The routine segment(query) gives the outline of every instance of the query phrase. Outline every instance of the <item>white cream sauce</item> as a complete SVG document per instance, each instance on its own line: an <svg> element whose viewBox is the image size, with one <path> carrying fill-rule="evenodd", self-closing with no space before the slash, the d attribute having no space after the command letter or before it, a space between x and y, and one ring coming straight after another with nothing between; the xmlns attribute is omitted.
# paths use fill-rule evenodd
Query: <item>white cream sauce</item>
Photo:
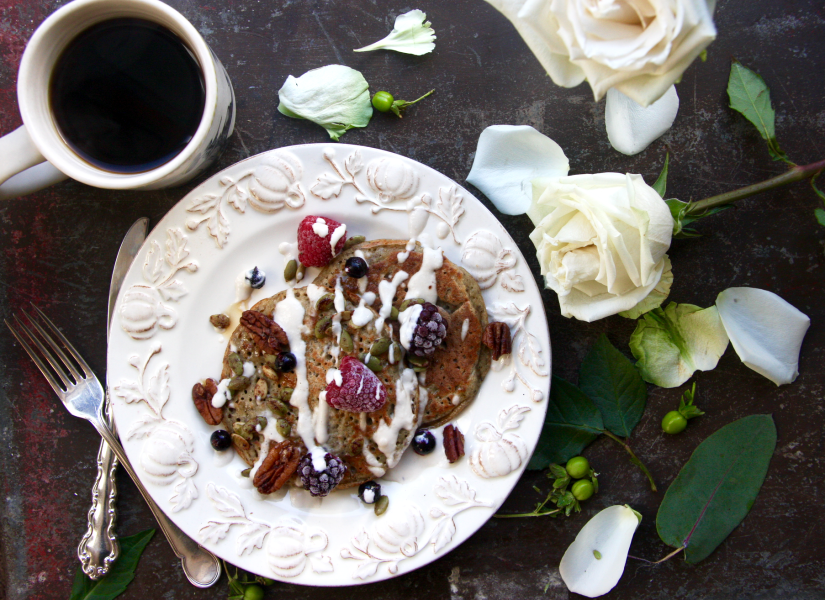
<svg viewBox="0 0 825 600"><path fill-rule="evenodd" d="M223 379L218 384L217 388L218 388L211 401L212 406L216 408L221 408L225 405L227 401L231 399L231 394L227 386L231 379Z"/></svg>
<svg viewBox="0 0 825 600"><path fill-rule="evenodd" d="M342 224L334 230L330 239L331 250L334 257L337 253L336 250L336 246L340 240L346 233L347 226L344 224Z"/></svg>
<svg viewBox="0 0 825 600"><path fill-rule="evenodd" d="M399 340L402 346L409 351L411 341L412 341L419 316L423 309L423 305L419 304L413 304L403 311L399 313L399 321L400 325L399 336Z"/></svg>
<svg viewBox="0 0 825 600"><path fill-rule="evenodd" d="M313 232L317 235L322 238L326 237L329 233L329 227L326 222L323 218L318 217L315 222L312 226Z"/></svg>
<svg viewBox="0 0 825 600"><path fill-rule="evenodd" d="M470 319L465 319L462 324L461 336L461 340L464 341L469 330L470 323Z"/></svg>
<svg viewBox="0 0 825 600"><path fill-rule="evenodd" d="M374 435L373 439L381 452L387 457L387 465L391 468L395 466L400 458L403 450L396 447L398 436L401 430L413 431L417 423L413 407L414 400L413 395L418 386L416 376L412 369L405 369L396 383L396 399L395 410L390 425L382 419Z"/></svg>
<svg viewBox="0 0 825 600"><path fill-rule="evenodd" d="M378 290L381 303L381 307L379 311L379 316L376 320L375 324L376 330L380 332L386 319L390 317L392 309L392 302L397 292L398 287L409 277L408 273L400 270L396 272L391 281L383 280L379 282Z"/></svg>
<svg viewBox="0 0 825 600"><path fill-rule="evenodd" d="M422 263L418 271L410 278L405 299L416 298L421 298L428 302L435 304L438 301L437 292L435 271L439 269L443 266L443 254L441 248L434 250L428 247L424 248Z"/></svg>

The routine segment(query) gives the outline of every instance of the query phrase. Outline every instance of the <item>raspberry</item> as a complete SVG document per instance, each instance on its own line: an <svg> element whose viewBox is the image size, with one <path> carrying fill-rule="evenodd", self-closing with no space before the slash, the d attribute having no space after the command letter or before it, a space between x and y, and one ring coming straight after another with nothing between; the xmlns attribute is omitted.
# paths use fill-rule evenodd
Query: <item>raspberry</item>
<svg viewBox="0 0 825 600"><path fill-rule="evenodd" d="M383 407L387 399L386 389L379 379L368 367L358 360L350 356L345 356L340 364L341 382L339 386L334 379L326 386L326 400L329 405L337 409L354 412L372 412Z"/></svg>
<svg viewBox="0 0 825 600"><path fill-rule="evenodd" d="M346 232L345 225L343 230L344 234L336 241L334 253L331 245L334 233L342 224L326 217L307 216L300 223L297 234L297 239L299 254L298 259L302 265L312 267L323 267L329 264L334 256L342 251L346 240Z"/></svg>
<svg viewBox="0 0 825 600"><path fill-rule="evenodd" d="M425 302L419 316L415 330L410 344L409 351L419 357L431 357L437 348L442 342L446 336L448 324L443 318L435 305Z"/></svg>
<svg viewBox="0 0 825 600"><path fill-rule="evenodd" d="M309 452L301 460L298 470L304 489L309 490L312 496L321 497L326 496L340 483L347 469L341 459L327 452L323 456L324 468L317 471L317 455L313 461L313 452ZM321 450L319 447L314 450Z"/></svg>

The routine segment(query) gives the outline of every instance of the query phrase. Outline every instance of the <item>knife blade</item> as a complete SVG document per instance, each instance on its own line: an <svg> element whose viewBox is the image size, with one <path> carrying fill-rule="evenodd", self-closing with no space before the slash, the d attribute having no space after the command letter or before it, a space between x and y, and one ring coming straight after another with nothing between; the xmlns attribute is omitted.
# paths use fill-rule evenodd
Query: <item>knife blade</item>
<svg viewBox="0 0 825 600"><path fill-rule="evenodd" d="M91 579L96 580L107 574L111 566L119 556L120 547L115 531L116 512L115 505L117 493L115 475L118 463L113 453L105 441L101 440L97 461L97 476L92 489L92 505L88 514L88 527L78 547L78 557L81 562L82 569ZM114 265L109 290L107 322L107 342L114 313L115 304L124 279L147 234L149 219L144 217L137 220L130 228L122 240ZM114 429L107 393L106 404L106 418L110 426Z"/></svg>

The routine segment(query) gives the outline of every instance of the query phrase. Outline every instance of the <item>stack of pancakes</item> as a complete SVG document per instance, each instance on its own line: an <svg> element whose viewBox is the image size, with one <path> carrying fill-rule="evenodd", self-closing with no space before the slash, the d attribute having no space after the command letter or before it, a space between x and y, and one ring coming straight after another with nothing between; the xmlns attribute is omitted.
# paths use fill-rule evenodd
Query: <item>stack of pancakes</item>
<svg viewBox="0 0 825 600"><path fill-rule="evenodd" d="M474 398L490 366L490 352L481 342L487 322L486 308L478 285L469 273L445 258L435 273L439 311L448 323L447 337L435 352L411 393L397 393L402 379L410 379L412 373L402 357L387 353L379 357L381 368L376 374L386 389L387 401L383 408L369 413L357 413L326 406L319 412L319 399L327 388L327 370L337 368L345 355L357 357L368 354L374 342L384 337L399 342L399 323L388 319L377 332L374 319L359 329L346 320L341 323L352 339L352 349L345 353L331 332L318 338L315 334L317 321L336 315L335 308L318 309L313 305L306 288L294 288L295 297L304 307L304 330L306 375L309 388L308 402L313 414L313 421L326 417L326 439L315 439L315 443L343 460L348 470L338 488L352 487L380 476L395 464L410 443L416 429L441 426L455 418ZM359 244L337 255L314 281L313 299L325 292L333 294L339 280L346 304L345 311L353 311L367 292L375 293L377 299L369 309L376 315L381 307L378 287L382 280L390 281L400 269L412 276L422 265L423 248L417 245L400 264L398 254L406 252L406 240L375 240ZM292 429L285 438L305 452L311 450L298 434L298 410L293 406L283 415L283 390L297 386L296 372L274 374L271 369L264 370L266 359L253 334L242 324L233 333L225 355L222 378L231 378L234 373L226 360L232 351L236 352L244 362L250 362L256 367L247 389L238 392L224 410L224 424L230 432L237 423L251 423L259 416L286 421ZM246 441L235 438L234 447L247 464L254 466L259 458L265 435L254 430ZM367 261L369 268L365 284L345 274L343 265L356 253ZM251 309L272 317L276 306L288 293L283 291L254 305ZM388 428L398 432L394 448L380 447L373 438L379 427ZM405 281L399 285L391 304L397 308L404 302L407 289ZM406 415L403 427L391 427L395 415ZM260 378L266 381L265 396L255 397L263 388ZM398 406L397 402L408 402L409 406Z"/></svg>

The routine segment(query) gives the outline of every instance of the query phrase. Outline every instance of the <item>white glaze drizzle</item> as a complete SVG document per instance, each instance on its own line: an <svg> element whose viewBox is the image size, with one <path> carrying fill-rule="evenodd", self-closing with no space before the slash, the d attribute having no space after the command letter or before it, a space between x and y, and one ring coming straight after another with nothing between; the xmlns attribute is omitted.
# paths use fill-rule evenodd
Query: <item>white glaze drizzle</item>
<svg viewBox="0 0 825 600"><path fill-rule="evenodd" d="M326 451L320 446L315 446L310 452L313 468L318 472L324 471L326 469L327 465L325 458Z"/></svg>
<svg viewBox="0 0 825 600"><path fill-rule="evenodd" d="M423 257L421 265L418 271L410 278L405 299L416 298L421 298L433 304L437 302L437 291L435 271L443 266L443 254L441 248L434 250L428 247L424 247Z"/></svg>
<svg viewBox="0 0 825 600"><path fill-rule="evenodd" d="M374 435L373 439L381 452L387 457L387 464L389 468L394 467L400 458L404 448L397 448L398 435L402 429L412 431L417 423L413 409L413 394L418 387L415 372L411 369L405 369L396 383L396 396L395 411L392 418L392 422L388 424L382 419Z"/></svg>
<svg viewBox="0 0 825 600"><path fill-rule="evenodd" d="M337 254L336 250L336 246L340 240L346 233L347 226L344 224L340 224L333 232L330 239L330 243L331 249L333 256Z"/></svg>
<svg viewBox="0 0 825 600"><path fill-rule="evenodd" d="M357 328L363 327L369 323L374 318L374 312L366 307L372 305L376 299L376 295L372 292L366 292L361 298L358 307L353 312L351 321L353 326Z"/></svg>
<svg viewBox="0 0 825 600"><path fill-rule="evenodd" d="M256 368L253 362L247 361L243 363L243 371L242 376L249 378L256 372Z"/></svg>
<svg viewBox="0 0 825 600"><path fill-rule="evenodd" d="M322 297L328 292L326 288L311 283L306 286L307 294L311 305L314 309L318 301Z"/></svg>
<svg viewBox="0 0 825 600"><path fill-rule="evenodd" d="M408 351L412 340L419 317L423 309L423 305L419 304L413 304L403 311L399 313L398 319L400 324L399 336L399 340L402 346Z"/></svg>
<svg viewBox="0 0 825 600"><path fill-rule="evenodd" d="M408 258L410 253L415 247L416 242L416 238L412 237L407 243L405 247L405 251L397 254L397 259L399 264L403 264Z"/></svg>
<svg viewBox="0 0 825 600"><path fill-rule="evenodd" d="M313 412L313 422L316 442L323 445L328 439L328 423L329 405L326 400L327 392L323 391L319 393L317 409Z"/></svg>
<svg viewBox="0 0 825 600"><path fill-rule="evenodd" d="M297 431L309 451L315 446L312 416L308 401L309 388L307 378L306 355L306 343L302 337L302 332L305 327L303 323L305 311L301 303L295 297L293 289L289 287L286 297L276 304L273 319L284 331L287 335L291 352L296 358L296 366L294 371L296 375L296 384L289 403L298 410Z"/></svg>
<svg viewBox="0 0 825 600"><path fill-rule="evenodd" d="M357 280L358 282L359 293L363 294L366 290L368 283L368 279L366 275ZM363 258L368 267L369 265L366 260L366 257L361 249L357 249L354 254L356 257Z"/></svg>
<svg viewBox="0 0 825 600"><path fill-rule="evenodd" d="M340 277L336 279L336 283L334 291L334 307L337 313L340 313L344 311L346 307L345 302L345 298L343 294L343 290Z"/></svg>
<svg viewBox="0 0 825 600"><path fill-rule="evenodd" d="M317 235L322 238L326 237L329 233L329 227L324 219L320 217L318 217L312 226L313 232Z"/></svg>
<svg viewBox="0 0 825 600"><path fill-rule="evenodd" d="M212 406L216 408L222 408L231 397L231 394L227 386L231 379L223 379L218 384L217 388L218 388L211 401Z"/></svg>
<svg viewBox="0 0 825 600"><path fill-rule="evenodd" d="M326 372L325 378L328 385L334 381L338 386L342 386L342 374L340 370L335 368L329 368Z"/></svg>
<svg viewBox="0 0 825 600"><path fill-rule="evenodd" d="M461 336L461 340L464 341L469 330L470 323L470 319L464 319L463 323L462 324Z"/></svg>
<svg viewBox="0 0 825 600"><path fill-rule="evenodd" d="M369 471L377 477L383 476L386 472L386 470L376 456L371 453L366 438L363 442L363 448L362 453L365 458Z"/></svg>
<svg viewBox="0 0 825 600"><path fill-rule="evenodd" d="M239 274L236 278L235 283L236 298L235 303L245 302L252 295L252 288L247 278L249 272L245 271Z"/></svg>
<svg viewBox="0 0 825 600"><path fill-rule="evenodd" d="M376 330L380 332L386 319L390 317L392 309L392 302L397 292L399 285L410 277L408 273L402 270L396 272L391 281L381 280L378 286L379 297L381 302L381 307L379 310L379 316L376 320L375 324Z"/></svg>

